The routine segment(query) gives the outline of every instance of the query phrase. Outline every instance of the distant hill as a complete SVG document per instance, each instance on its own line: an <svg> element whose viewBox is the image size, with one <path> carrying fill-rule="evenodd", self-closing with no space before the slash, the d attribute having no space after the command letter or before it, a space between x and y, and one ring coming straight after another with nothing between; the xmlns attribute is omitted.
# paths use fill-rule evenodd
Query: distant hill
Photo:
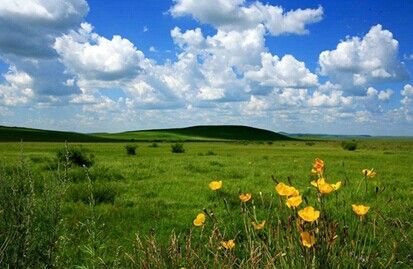
<svg viewBox="0 0 413 269"><path fill-rule="evenodd" d="M146 130L138 131L133 131L118 133L101 133L87 134L72 132L54 131L29 128L0 126L0 141L5 142L16 142L20 141L31 142L62 142L66 141L73 142L109 142L142 141L237 141L237 140L262 141L294 140L294 138L267 130L245 126L225 125L207 125L205 126L196 126L184 128Z"/></svg>
<svg viewBox="0 0 413 269"><path fill-rule="evenodd" d="M10 127L0 126L0 141L5 142L16 142L20 141L29 142L62 142L66 141L75 142L106 142L113 141L113 139L104 138L80 133L70 132L54 131L37 129L17 127Z"/></svg>
<svg viewBox="0 0 413 269"><path fill-rule="evenodd" d="M92 134L99 137L115 139L140 140L185 140L189 141L216 140L235 140L262 141L295 140L293 138L274 132L268 130L245 126L231 125L206 125L202 126L197 126L182 128L162 129L158 129L138 131L134 131L112 134Z"/></svg>

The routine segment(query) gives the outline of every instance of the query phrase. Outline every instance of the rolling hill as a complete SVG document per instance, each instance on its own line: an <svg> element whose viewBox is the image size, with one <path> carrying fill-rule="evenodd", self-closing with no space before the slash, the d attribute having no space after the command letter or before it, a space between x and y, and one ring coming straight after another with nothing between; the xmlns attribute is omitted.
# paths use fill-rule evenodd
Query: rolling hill
<svg viewBox="0 0 413 269"><path fill-rule="evenodd" d="M207 125L203 126L195 126L183 128L164 129L160 129L137 131L132 131L114 134L93 134L96 136L104 138L135 140L176 140L199 141L208 141L215 140L213 141L230 140L266 141L287 140L294 140L293 138L274 132L267 130L245 126L231 125Z"/></svg>
<svg viewBox="0 0 413 269"><path fill-rule="evenodd" d="M71 132L54 131L37 129L17 127L10 127L0 126L0 141L5 142L17 142L21 141L28 142L62 142L66 141L75 142L109 142L114 140L112 139L98 137L86 134Z"/></svg>
<svg viewBox="0 0 413 269"><path fill-rule="evenodd" d="M0 141L9 142L17 141L36 142L44 141L45 142L61 142L65 141L74 142L109 142L142 141L236 141L240 140L259 141L295 140L293 138L267 130L245 126L227 125L207 125L203 126L196 126L183 128L165 129L159 129L136 131L131 131L119 133L104 133L84 134L80 133L55 131L15 127L8 127L0 126Z"/></svg>

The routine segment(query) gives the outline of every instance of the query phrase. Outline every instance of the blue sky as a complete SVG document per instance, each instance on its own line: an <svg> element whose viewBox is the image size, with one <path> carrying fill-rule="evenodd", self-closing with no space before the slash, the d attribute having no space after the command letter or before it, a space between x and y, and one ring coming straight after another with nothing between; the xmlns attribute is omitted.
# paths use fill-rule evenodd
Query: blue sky
<svg viewBox="0 0 413 269"><path fill-rule="evenodd" d="M287 132L388 135L413 135L413 38L411 34L413 6L411 1L261 1L225 0L208 1L180 0L171 1L151 0L134 1L130 0L107 1L91 0L0 0L0 124L86 132L104 131L109 132L152 128L175 127L203 124L240 124Z"/></svg>

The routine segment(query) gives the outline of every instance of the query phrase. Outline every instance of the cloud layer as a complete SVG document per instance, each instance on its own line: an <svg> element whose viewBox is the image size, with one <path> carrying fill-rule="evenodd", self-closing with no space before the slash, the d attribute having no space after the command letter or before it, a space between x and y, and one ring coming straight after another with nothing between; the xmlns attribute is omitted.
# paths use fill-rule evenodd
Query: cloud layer
<svg viewBox="0 0 413 269"><path fill-rule="evenodd" d="M407 83L403 89L389 89L384 83L405 81L410 77L399 55L399 44L391 32L379 24L367 29L364 36L345 37L335 48L327 48L319 54L317 70L311 70L304 61L291 54L275 55L266 45L267 40L282 35L300 35L311 34L308 26L322 21L324 14L322 6L286 11L280 6L240 0L217 0L212 4L206 1L184 0L174 0L169 12L172 17L186 16L199 22L200 26L193 29L181 29L175 26L170 32L170 37L175 45L176 59L160 64L149 58L131 41L119 35L105 37L95 32L92 25L84 20L90 8L84 0L13 0L0 3L0 58L10 66L0 85L0 111L5 115L13 107L26 107L40 109L55 107L64 107L70 109L72 116L86 128L99 121L127 126L129 120L158 122L158 128L167 120L172 126L201 123L265 123L271 129L302 125L311 126L321 123L315 118L323 118L324 124L351 122L355 124L374 124L380 118L384 121L412 121L413 87ZM402 97L398 106L389 106L393 97L398 95ZM208 35L203 32L204 23L216 30ZM115 90L119 92L116 98L106 93ZM149 50L155 52L155 46Z"/></svg>

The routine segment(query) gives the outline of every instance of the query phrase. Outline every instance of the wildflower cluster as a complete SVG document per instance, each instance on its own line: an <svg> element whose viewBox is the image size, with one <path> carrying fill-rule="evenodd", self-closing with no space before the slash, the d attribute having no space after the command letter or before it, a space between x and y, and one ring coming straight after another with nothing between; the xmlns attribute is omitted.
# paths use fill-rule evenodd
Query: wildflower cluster
<svg viewBox="0 0 413 269"><path fill-rule="evenodd" d="M286 230L291 239L286 240L293 246L295 241L302 249L304 258L310 261L317 255L329 256L329 251L339 237L339 223L332 218L327 209L331 204L332 200L326 197L337 193L344 186L341 181L331 182L327 180L325 165L323 160L316 158L312 166L310 183L301 194L300 189L292 185L290 179L288 179L289 184L276 180L275 190L279 198L279 213L278 223L274 221L274 208L270 208L268 218L257 218L256 207L253 195L249 192L242 192L238 194L244 226L244 230L240 229L236 222L232 223L235 235L229 236L220 230L220 225L229 223L219 223L213 211L204 210L195 217L193 225L204 230L204 227L210 220L213 224L212 232L218 236L218 242L217 249L232 251L238 248L246 248L245 241L251 249L255 241L259 239L268 244L268 236L275 232L275 225ZM223 195L223 183L220 179L209 183L209 188L218 194L218 198L222 198L230 216L227 200L228 196ZM350 208L363 222L363 218L368 212L370 207L363 204L349 204L345 207ZM365 180L372 178L377 174L372 168L362 170ZM287 218L282 218L283 213L287 215ZM264 201L260 192L260 201ZM286 226L281 225L287 221Z"/></svg>

